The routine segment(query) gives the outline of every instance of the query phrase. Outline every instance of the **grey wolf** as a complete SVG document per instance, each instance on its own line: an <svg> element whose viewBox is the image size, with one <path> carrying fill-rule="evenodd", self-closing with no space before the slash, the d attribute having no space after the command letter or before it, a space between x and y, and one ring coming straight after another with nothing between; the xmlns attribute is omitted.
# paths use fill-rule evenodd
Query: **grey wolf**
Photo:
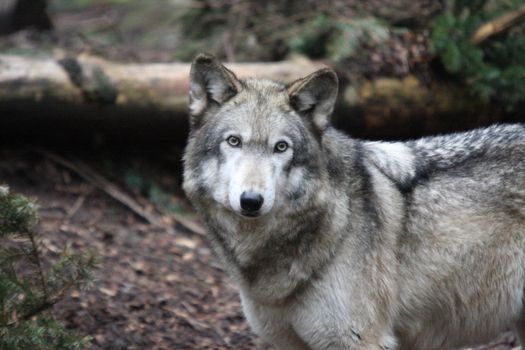
<svg viewBox="0 0 525 350"><path fill-rule="evenodd" d="M193 62L190 75L190 133L184 157L184 190L204 219L214 250L238 287L245 315L252 328L277 349L396 349L423 350L444 349L479 343L508 328L513 328L524 342L525 336L525 126L520 124L493 126L464 133L431 137L405 142L370 142L353 139L331 127L330 118L337 95L338 81L333 69L322 69L290 84L258 79L239 79L212 56L201 54Z"/></svg>

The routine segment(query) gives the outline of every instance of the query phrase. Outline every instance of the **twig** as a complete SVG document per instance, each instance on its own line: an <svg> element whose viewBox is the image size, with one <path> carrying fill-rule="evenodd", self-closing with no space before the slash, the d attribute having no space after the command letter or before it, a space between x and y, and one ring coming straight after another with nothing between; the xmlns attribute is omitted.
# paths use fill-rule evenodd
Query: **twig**
<svg viewBox="0 0 525 350"><path fill-rule="evenodd" d="M493 36L501 33L505 31L514 25L525 19L525 5L522 5L520 8L512 12L504 14L486 23L479 27L471 38L471 43L475 45L479 45L480 44L489 38Z"/></svg>
<svg viewBox="0 0 525 350"><path fill-rule="evenodd" d="M167 229L170 233L174 233L173 227L167 227L162 218L147 211L131 197L125 193L112 183L101 175L97 173L87 165L77 160L74 163L56 154L49 151L37 150L37 152L56 163L61 165L76 173L90 183L104 192L108 195L122 204L149 223L153 225ZM201 226L186 219L176 214L167 214L172 217L174 221L189 231L201 235L205 234L204 230Z"/></svg>
<svg viewBox="0 0 525 350"><path fill-rule="evenodd" d="M32 232L31 231L27 231L26 233L30 240L31 244L31 253L36 264L38 268L38 272L42 288L44 295L44 300L47 300L49 296L49 290L48 292L47 282L40 257L36 240Z"/></svg>
<svg viewBox="0 0 525 350"><path fill-rule="evenodd" d="M76 173L90 183L104 192L108 195L122 204L149 223L158 226L165 226L160 218L148 212L144 209L132 198L119 189L118 187L100 175L86 165L79 161L74 163L58 155L48 151L38 150L37 152L56 163L61 165Z"/></svg>
<svg viewBox="0 0 525 350"><path fill-rule="evenodd" d="M86 197L85 195L81 195L81 196L77 198L77 199L71 208L67 210L67 217L70 218L76 214L76 213L81 207L85 201Z"/></svg>
<svg viewBox="0 0 525 350"><path fill-rule="evenodd" d="M83 194L77 198L77 199L71 208L67 210L67 217L69 218L73 217L76 213L82 206L85 201L86 197L92 192L93 188L93 187L90 186L88 190Z"/></svg>
<svg viewBox="0 0 525 350"><path fill-rule="evenodd" d="M62 300L66 292L73 286L77 283L82 280L78 274L75 278L68 283L64 285L59 292L55 294L53 298L49 299L49 296L44 296L42 303L27 313L20 316L17 320L7 324L4 327L12 328L24 321L28 321L35 316L51 308L61 300Z"/></svg>
<svg viewBox="0 0 525 350"><path fill-rule="evenodd" d="M55 305L58 301L61 301L57 298L54 298L54 299L46 301L41 304L26 314L23 315L15 321L7 324L3 327L11 328L16 326L20 324L21 322L30 320L30 319L44 311L49 309Z"/></svg>
<svg viewBox="0 0 525 350"><path fill-rule="evenodd" d="M159 207L159 211L165 215L173 219L176 223L180 225L185 229L193 233L195 233L201 235L206 235L206 231L205 230L202 226L195 222L186 218L181 215L164 209L165 208Z"/></svg>

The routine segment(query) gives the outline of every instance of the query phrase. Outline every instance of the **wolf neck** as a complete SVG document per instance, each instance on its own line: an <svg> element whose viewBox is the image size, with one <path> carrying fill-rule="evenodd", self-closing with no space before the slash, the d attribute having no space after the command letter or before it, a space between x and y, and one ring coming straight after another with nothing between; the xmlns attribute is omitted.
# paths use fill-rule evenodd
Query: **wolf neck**
<svg viewBox="0 0 525 350"><path fill-rule="evenodd" d="M244 219L224 209L207 211L213 214L207 218L215 249L238 285L253 298L261 303L270 304L277 304L296 294L307 286L307 282L326 265L330 262L335 255L349 224L348 208L340 204L349 202L347 193L343 193L327 178L329 174L324 174L311 191L312 196L299 211L291 213L276 213L266 218L251 220ZM338 205L334 204L333 198L339 198Z"/></svg>
<svg viewBox="0 0 525 350"><path fill-rule="evenodd" d="M328 206L320 205L312 205L305 210L296 214L296 218L289 216L272 218L263 223L258 223L253 220L240 220L229 215L224 215L220 218L216 218L220 225L208 225L212 227L222 227L222 231L212 232L219 254L223 259L227 268L241 288L245 289L252 297L262 303L273 304L283 301L302 289L308 279L335 255L337 244L337 237L330 237L321 233L328 229L329 221L327 217L331 210Z"/></svg>

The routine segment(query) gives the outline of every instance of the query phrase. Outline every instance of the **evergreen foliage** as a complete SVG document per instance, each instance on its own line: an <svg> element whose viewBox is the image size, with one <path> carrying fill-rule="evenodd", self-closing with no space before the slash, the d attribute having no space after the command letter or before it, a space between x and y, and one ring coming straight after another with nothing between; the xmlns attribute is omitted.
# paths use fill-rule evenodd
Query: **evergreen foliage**
<svg viewBox="0 0 525 350"><path fill-rule="evenodd" d="M57 349L65 350L82 349L89 342L89 338L79 336L68 331L49 313L50 308L59 301L71 287L82 288L90 281L92 269L96 266L96 259L90 255L82 255L63 252L57 262L51 264L42 260L39 252L38 239L35 229L37 222L37 206L25 196L10 194L6 187L0 186L0 350L36 349L34 350Z"/></svg>
<svg viewBox="0 0 525 350"><path fill-rule="evenodd" d="M509 112L518 111L525 103L525 22L515 23L508 29L478 44L471 41L472 36L480 26L498 17L515 11L525 4L525 0L469 0L435 1L433 11L424 11L424 2L418 1L412 3L421 5L419 9L411 11L411 18L422 17L416 21L392 21L384 13L402 11L403 6L399 5L384 11L365 11L357 4L366 2L344 2L328 6L316 1L269 2L263 3L252 1L237 3L200 0L201 5L186 12L182 18L188 32L184 33L190 42L181 53L181 58L190 59L199 51L210 51L229 57L221 48L230 47L238 60L280 60L290 53L299 53L315 59L326 58L343 73L352 78L377 72L387 75L398 70L387 66L395 63L399 53L400 61L409 60L415 44L403 35L408 34L426 36L430 55L415 56L417 62L420 57L432 57L441 62L450 77L465 85L467 92L474 98L480 101L504 107ZM371 63L370 54L383 55L391 60L383 67L365 67ZM396 47L407 45L408 55ZM406 2L404 6L408 9L410 3ZM406 74L407 70L401 70L401 74ZM420 67L415 67L416 75Z"/></svg>
<svg viewBox="0 0 525 350"><path fill-rule="evenodd" d="M446 70L451 74L464 82L473 96L486 102L490 101L503 104L510 111L514 110L525 102L525 24L516 25L505 32L490 39L480 45L476 45L471 42L471 37L481 25L505 13L513 11L524 4L524 0L493 1L489 0L478 0L472 1L462 0L456 2L451 11L440 16L435 20L430 37L431 49L438 55Z"/></svg>

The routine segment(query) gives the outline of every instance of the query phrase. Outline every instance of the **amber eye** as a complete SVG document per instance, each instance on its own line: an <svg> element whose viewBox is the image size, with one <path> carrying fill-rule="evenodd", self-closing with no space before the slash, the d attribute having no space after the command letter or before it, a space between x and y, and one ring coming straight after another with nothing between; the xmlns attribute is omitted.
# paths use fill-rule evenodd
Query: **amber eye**
<svg viewBox="0 0 525 350"><path fill-rule="evenodd" d="M284 152L288 149L288 145L287 142L283 141L280 141L276 143L274 150L274 152L280 153Z"/></svg>
<svg viewBox="0 0 525 350"><path fill-rule="evenodd" d="M229 136L226 140L231 147L241 147L241 142L240 138L239 138L235 136Z"/></svg>

